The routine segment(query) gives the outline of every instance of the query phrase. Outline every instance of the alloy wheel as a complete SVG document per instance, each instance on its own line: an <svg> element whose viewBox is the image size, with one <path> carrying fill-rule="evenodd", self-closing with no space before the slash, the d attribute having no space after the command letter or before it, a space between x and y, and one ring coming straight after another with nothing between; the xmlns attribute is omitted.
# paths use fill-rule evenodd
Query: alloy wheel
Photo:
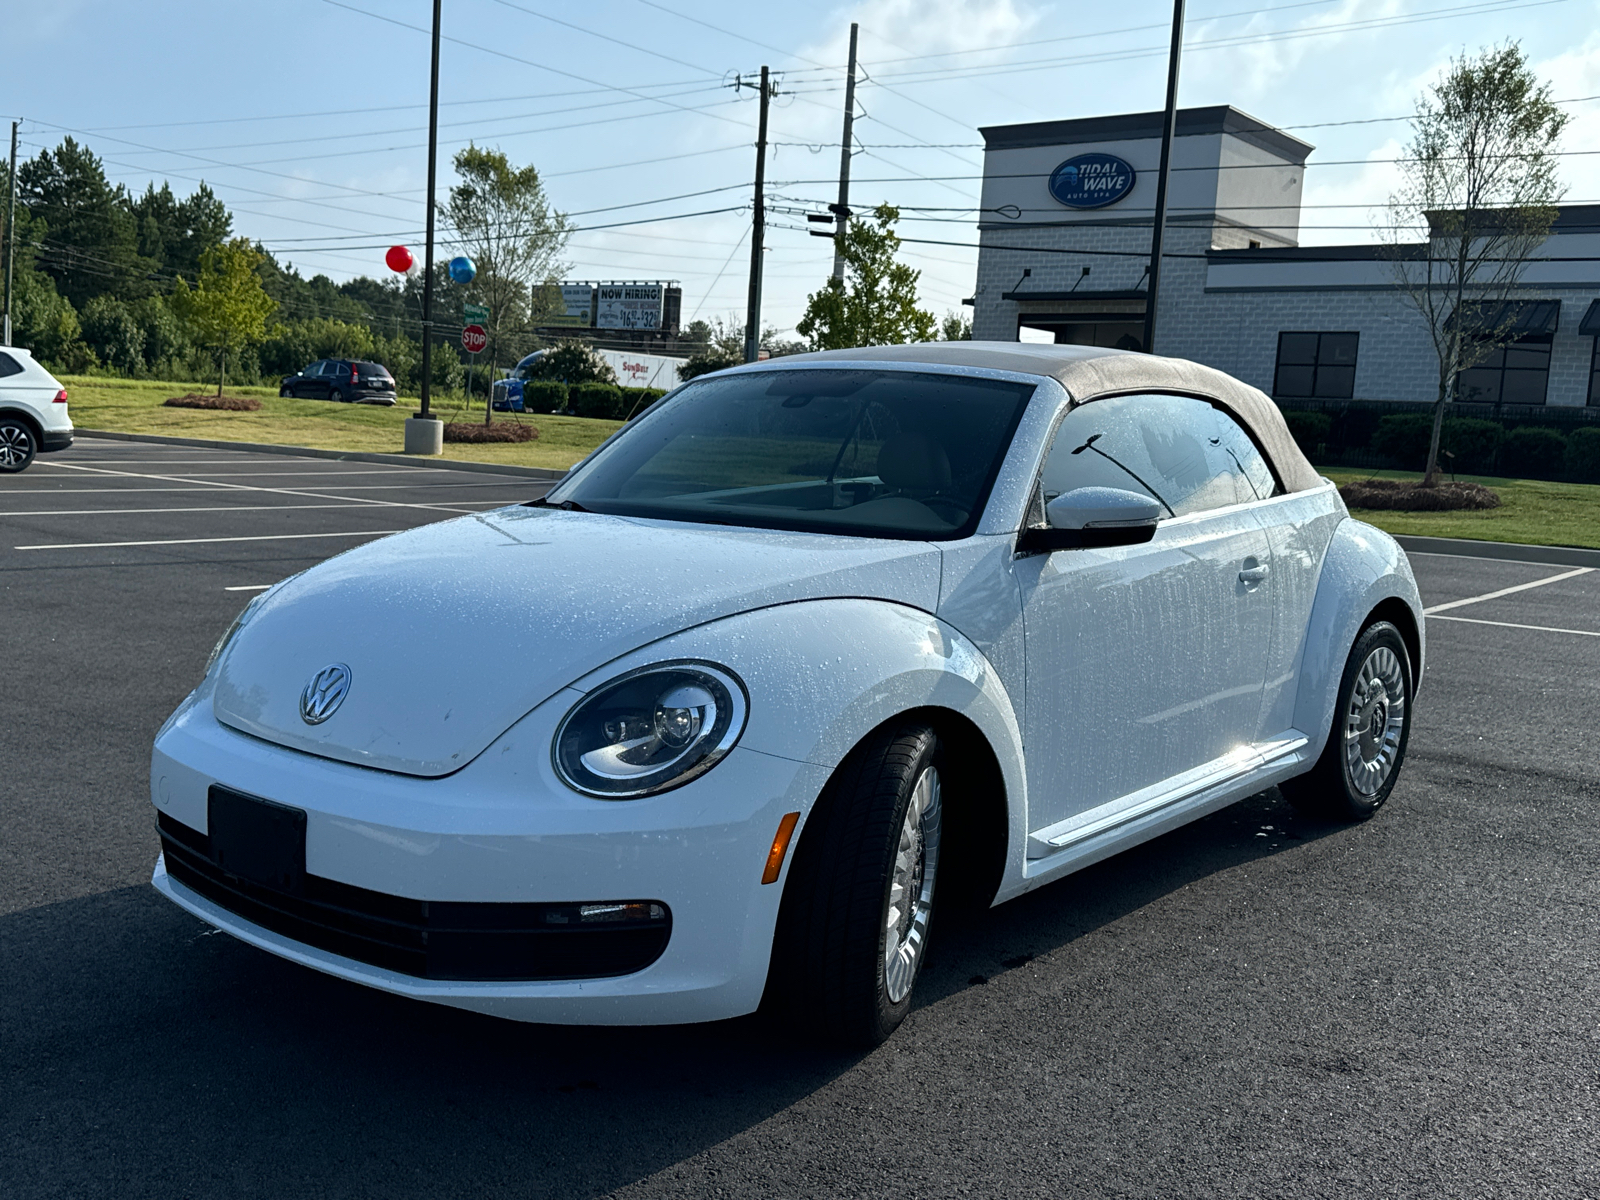
<svg viewBox="0 0 1600 1200"><path fill-rule="evenodd" d="M898 1004L909 994L918 972L925 946L939 858L942 814L938 771L929 765L917 779L903 821L891 873L885 919L884 976L889 1002Z"/></svg>
<svg viewBox="0 0 1600 1200"><path fill-rule="evenodd" d="M1400 659L1390 646L1378 646L1367 656L1358 673L1345 714L1344 727L1345 760L1351 784L1361 795L1370 797L1378 793L1395 768L1406 720L1405 679Z"/></svg>
<svg viewBox="0 0 1600 1200"><path fill-rule="evenodd" d="M17 425L9 424L0 427L0 469L18 469L30 459L33 451L32 440L26 429Z"/></svg>

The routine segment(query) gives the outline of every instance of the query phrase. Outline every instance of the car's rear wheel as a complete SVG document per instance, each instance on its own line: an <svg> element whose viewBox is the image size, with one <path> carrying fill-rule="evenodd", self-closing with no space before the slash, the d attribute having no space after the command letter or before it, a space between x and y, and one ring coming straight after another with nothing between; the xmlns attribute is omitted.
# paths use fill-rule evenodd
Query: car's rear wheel
<svg viewBox="0 0 1600 1200"><path fill-rule="evenodd" d="M858 749L841 765L808 821L790 873L780 914L768 992L769 1007L781 1007L828 1040L869 1047L884 1041L909 1013L914 986L926 955L941 848L942 810L939 740L931 728L918 724L883 730Z"/></svg>
<svg viewBox="0 0 1600 1200"><path fill-rule="evenodd" d="M345 398L342 391L337 388L333 388L330 392L329 399L334 402L338 403L343 402Z"/></svg>
<svg viewBox="0 0 1600 1200"><path fill-rule="evenodd" d="M1411 721L1412 667L1404 640L1393 623L1382 621L1367 626L1355 642L1340 682L1333 723L1325 749L1311 772L1283 783L1281 790L1295 807L1311 816L1348 821L1366 820L1382 806L1394 788L1405 754Z"/></svg>
<svg viewBox="0 0 1600 1200"><path fill-rule="evenodd" d="M26 469L32 462L37 450L37 442L31 429L24 423L13 418L0 418L0 472L13 473Z"/></svg>

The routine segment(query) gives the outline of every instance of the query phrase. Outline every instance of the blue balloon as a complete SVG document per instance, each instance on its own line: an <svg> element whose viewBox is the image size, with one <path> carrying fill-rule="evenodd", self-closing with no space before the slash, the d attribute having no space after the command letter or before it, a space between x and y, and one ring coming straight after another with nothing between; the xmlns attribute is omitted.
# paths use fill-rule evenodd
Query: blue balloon
<svg viewBox="0 0 1600 1200"><path fill-rule="evenodd" d="M452 258L449 262L448 267L449 274L452 280L460 284L468 284L476 277L477 269L471 258L463 255Z"/></svg>

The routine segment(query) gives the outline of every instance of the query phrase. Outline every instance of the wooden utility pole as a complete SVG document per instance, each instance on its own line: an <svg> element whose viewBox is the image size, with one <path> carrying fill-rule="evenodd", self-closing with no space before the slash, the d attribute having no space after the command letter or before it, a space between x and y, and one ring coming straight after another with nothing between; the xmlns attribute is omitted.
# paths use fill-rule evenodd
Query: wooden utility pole
<svg viewBox="0 0 1600 1200"><path fill-rule="evenodd" d="M1167 205L1167 197L1171 150L1175 132L1184 11L1184 0L1174 0L1173 18L1167 87L1152 237L1144 330L1144 352L1155 353L1157 309Z"/></svg>
<svg viewBox="0 0 1600 1200"><path fill-rule="evenodd" d="M6 224L6 239L7 243L4 294L3 331L3 345L12 346L12 299L14 262L16 250L15 215L17 184L16 180L19 121L13 121L11 131L8 209Z"/></svg>
<svg viewBox="0 0 1600 1200"><path fill-rule="evenodd" d="M768 66L761 67L756 167L755 171L752 243L744 358L746 362L756 362L759 354L762 288L765 207L764 202L764 168L767 139L769 103L771 92Z"/></svg>
<svg viewBox="0 0 1600 1200"><path fill-rule="evenodd" d="M858 23L852 23L850 29L848 68L844 107L839 190L837 206L834 210L835 220L835 249L833 278L842 283L844 278L844 241L849 215L849 189L853 134L853 116L857 63Z"/></svg>

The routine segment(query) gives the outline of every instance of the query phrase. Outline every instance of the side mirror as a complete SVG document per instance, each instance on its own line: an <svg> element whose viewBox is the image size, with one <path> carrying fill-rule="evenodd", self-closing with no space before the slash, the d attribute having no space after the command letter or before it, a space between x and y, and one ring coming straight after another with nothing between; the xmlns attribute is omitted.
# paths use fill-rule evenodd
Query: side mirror
<svg viewBox="0 0 1600 1200"><path fill-rule="evenodd" d="M1109 547L1147 543L1152 539L1163 510L1161 503L1150 497L1122 489L1102 487L1082 487L1060 495L1046 505L1047 526L1025 529L1018 543L1019 551L1030 553L1063 549Z"/></svg>

